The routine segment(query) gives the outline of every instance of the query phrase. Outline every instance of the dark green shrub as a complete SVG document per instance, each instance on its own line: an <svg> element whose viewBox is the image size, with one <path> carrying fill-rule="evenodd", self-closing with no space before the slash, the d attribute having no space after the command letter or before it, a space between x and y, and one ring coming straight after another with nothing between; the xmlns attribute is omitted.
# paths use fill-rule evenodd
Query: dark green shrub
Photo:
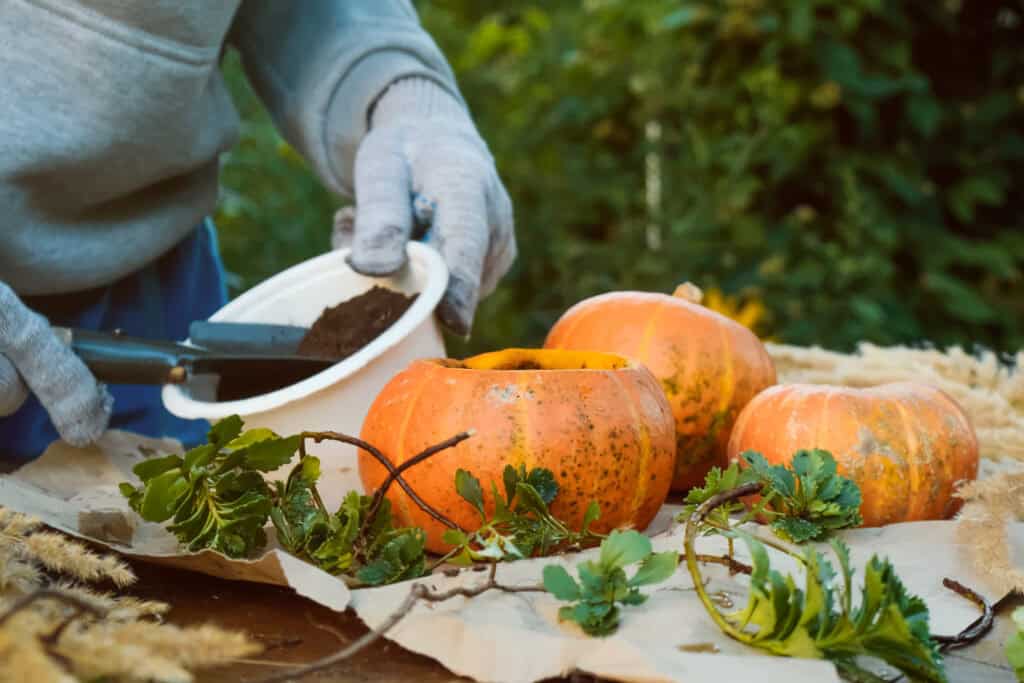
<svg viewBox="0 0 1024 683"><path fill-rule="evenodd" d="M513 345L539 344L552 321L573 302L597 292L626 287L668 291L683 280L762 300L770 313L767 329L778 340L846 349L861 339L884 343L980 343L1008 350L1024 346L1024 205L1020 198L1024 166L1024 35L1019 4L1008 2L837 0L738 0L714 2L600 0L549 3L449 1L418 3L424 22L449 56L515 202L521 257L512 276L482 305L471 343L452 343L453 354ZM229 262L250 283L310 251L305 238L324 248L334 202L286 160L259 171L237 153L228 161L228 182L255 211L224 227ZM230 251L235 230L256 242L264 228L288 247L276 263L263 248L254 264ZM660 165L660 199L649 197L652 164Z"/></svg>

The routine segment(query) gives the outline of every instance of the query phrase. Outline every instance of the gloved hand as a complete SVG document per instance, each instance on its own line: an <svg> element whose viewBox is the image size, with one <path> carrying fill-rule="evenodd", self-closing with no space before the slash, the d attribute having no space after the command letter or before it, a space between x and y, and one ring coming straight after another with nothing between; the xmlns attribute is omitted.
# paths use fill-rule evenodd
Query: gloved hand
<svg viewBox="0 0 1024 683"><path fill-rule="evenodd" d="M351 242L350 265L359 273L372 276L390 275L405 265L406 249L415 221L430 224L426 241L439 250L450 270L450 282L437 311L441 322L454 333L468 336L479 299L491 293L515 260L517 249L514 235L512 203L496 172L494 161L465 109L456 99L432 81L420 77L396 81L378 100L371 115L370 130L360 144L355 161L355 217L344 209L335 218L335 247Z"/></svg>
<svg viewBox="0 0 1024 683"><path fill-rule="evenodd" d="M0 391L0 416L6 417L14 413L23 404L30 390L37 396L63 440L74 446L86 446L96 441L106 431L112 408L112 399L105 387L98 382L71 349L61 342L45 318L29 309L6 284L0 283Z"/></svg>

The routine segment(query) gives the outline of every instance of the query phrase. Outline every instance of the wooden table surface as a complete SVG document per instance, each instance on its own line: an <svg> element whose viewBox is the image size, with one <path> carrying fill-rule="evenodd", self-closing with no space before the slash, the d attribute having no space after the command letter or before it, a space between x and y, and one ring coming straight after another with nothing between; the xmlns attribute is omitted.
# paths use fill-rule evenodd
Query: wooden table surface
<svg viewBox="0 0 1024 683"><path fill-rule="evenodd" d="M142 597L165 601L173 606L167 621L179 624L215 623L224 627L245 631L264 645L265 651L253 659L198 674L197 683L250 681L312 661L338 650L365 633L366 629L352 610L337 613L299 596L288 588L218 579L195 573L139 562L131 562L139 577L138 583L126 592ZM382 638L366 650L326 671L310 675L299 680L323 683L353 683L367 681L391 681L397 683L451 683L468 681L449 672L435 660L408 651ZM1013 683L1015 679L1002 655L1003 645L1010 632L1009 617L1004 615L995 628L980 644L946 655L947 672L954 683ZM599 679L582 673L567 679L557 679L576 683L596 683Z"/></svg>

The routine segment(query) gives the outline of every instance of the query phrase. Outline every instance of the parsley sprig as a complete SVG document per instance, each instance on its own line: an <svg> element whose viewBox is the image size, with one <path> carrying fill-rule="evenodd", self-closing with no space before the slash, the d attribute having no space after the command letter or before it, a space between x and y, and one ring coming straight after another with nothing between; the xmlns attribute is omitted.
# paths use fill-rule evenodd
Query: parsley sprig
<svg viewBox="0 0 1024 683"><path fill-rule="evenodd" d="M596 542L603 536L591 531L590 526L601 516L598 504L592 500L585 513L582 528L578 531L572 530L550 513L549 506L558 494L559 488L551 471L543 468L537 468L527 471L524 465L506 465L503 471L504 496L499 490L496 483L491 482L491 491L495 506L495 513L489 519L485 507L483 490L479 480L468 471L460 469L456 472L455 484L457 493L479 513L482 524L473 532L451 529L444 534L443 540L454 547L449 561L455 564L470 564L475 561L495 561L526 558L535 555L547 555L557 550L577 549Z"/></svg>
<svg viewBox="0 0 1024 683"><path fill-rule="evenodd" d="M798 450L792 458L790 467L771 464L759 453L748 451L740 455L747 466L741 469L736 462L723 471L716 467L709 472L703 486L689 490L679 521L688 519L697 507L714 496L751 482L762 483L759 502L751 508L741 522L756 518L770 521L773 531L782 538L797 543L822 539L835 530L858 526L863 522L859 512L861 501L860 490L854 482L838 474L835 460L827 450ZM737 500L716 508L707 521L711 524L704 533L727 527L731 516L745 507Z"/></svg>
<svg viewBox="0 0 1024 683"><path fill-rule="evenodd" d="M661 582L672 576L678 565L678 555L674 552L652 553L651 539L633 530L620 531L616 530L602 541L598 560L581 562L577 567L579 582L572 578L566 569L560 565L546 565L543 570L544 588L556 598L575 603L559 609L559 620L576 622L590 636L605 636L615 632L620 622L620 605L640 605L648 598L638 590L642 586ZM639 563L638 568L631 577L627 577L625 567Z"/></svg>

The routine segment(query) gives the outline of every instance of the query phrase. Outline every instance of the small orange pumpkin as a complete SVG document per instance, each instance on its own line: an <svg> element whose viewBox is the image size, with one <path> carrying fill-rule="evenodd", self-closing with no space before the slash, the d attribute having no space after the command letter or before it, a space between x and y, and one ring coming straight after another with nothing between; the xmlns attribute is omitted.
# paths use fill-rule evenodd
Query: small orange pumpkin
<svg viewBox="0 0 1024 683"><path fill-rule="evenodd" d="M557 322L547 337L545 348L605 351L625 355L648 367L659 380L673 410L677 443L677 459L672 489L682 491L701 484L711 467L725 465L728 436L739 412L756 394L777 381L774 366L763 344L750 330L725 316L700 305L701 291L688 283L680 286L672 296L656 293L626 291L609 293L587 299L570 308Z"/></svg>
<svg viewBox="0 0 1024 683"><path fill-rule="evenodd" d="M668 494L675 458L675 446L672 413L657 381L647 369L623 357L610 354L526 349L511 349L460 360L418 360L393 378L377 396L364 422L360 436L379 449L396 465L457 433L474 428L473 437L407 470L402 476L423 500L466 530L477 529L480 515L455 492L455 474L458 467L469 471L481 481L488 515L495 511L490 482L500 489L505 465L548 468L553 473L560 490L551 507L552 514L572 528L579 529L590 501L600 504L601 517L591 528L601 534L624 525L643 530L653 519ZM398 525L418 526L426 530L428 550L439 553L449 550L442 540L445 527L422 511L399 486L392 486L387 493ZM359 470L366 491L378 488L388 472L365 451L359 451Z"/></svg>
<svg viewBox="0 0 1024 683"><path fill-rule="evenodd" d="M795 450L816 448L830 451L836 460L838 472L856 482L861 489L863 525L871 527L900 522L949 518L959 509L959 500L952 496L958 482L976 479L979 462L979 449L976 435L965 412L949 395L927 384L901 381L862 389L823 385L795 384L772 387L754 398L739 415L728 445L729 459L736 462L747 449L759 452L772 464L788 464Z"/></svg>

